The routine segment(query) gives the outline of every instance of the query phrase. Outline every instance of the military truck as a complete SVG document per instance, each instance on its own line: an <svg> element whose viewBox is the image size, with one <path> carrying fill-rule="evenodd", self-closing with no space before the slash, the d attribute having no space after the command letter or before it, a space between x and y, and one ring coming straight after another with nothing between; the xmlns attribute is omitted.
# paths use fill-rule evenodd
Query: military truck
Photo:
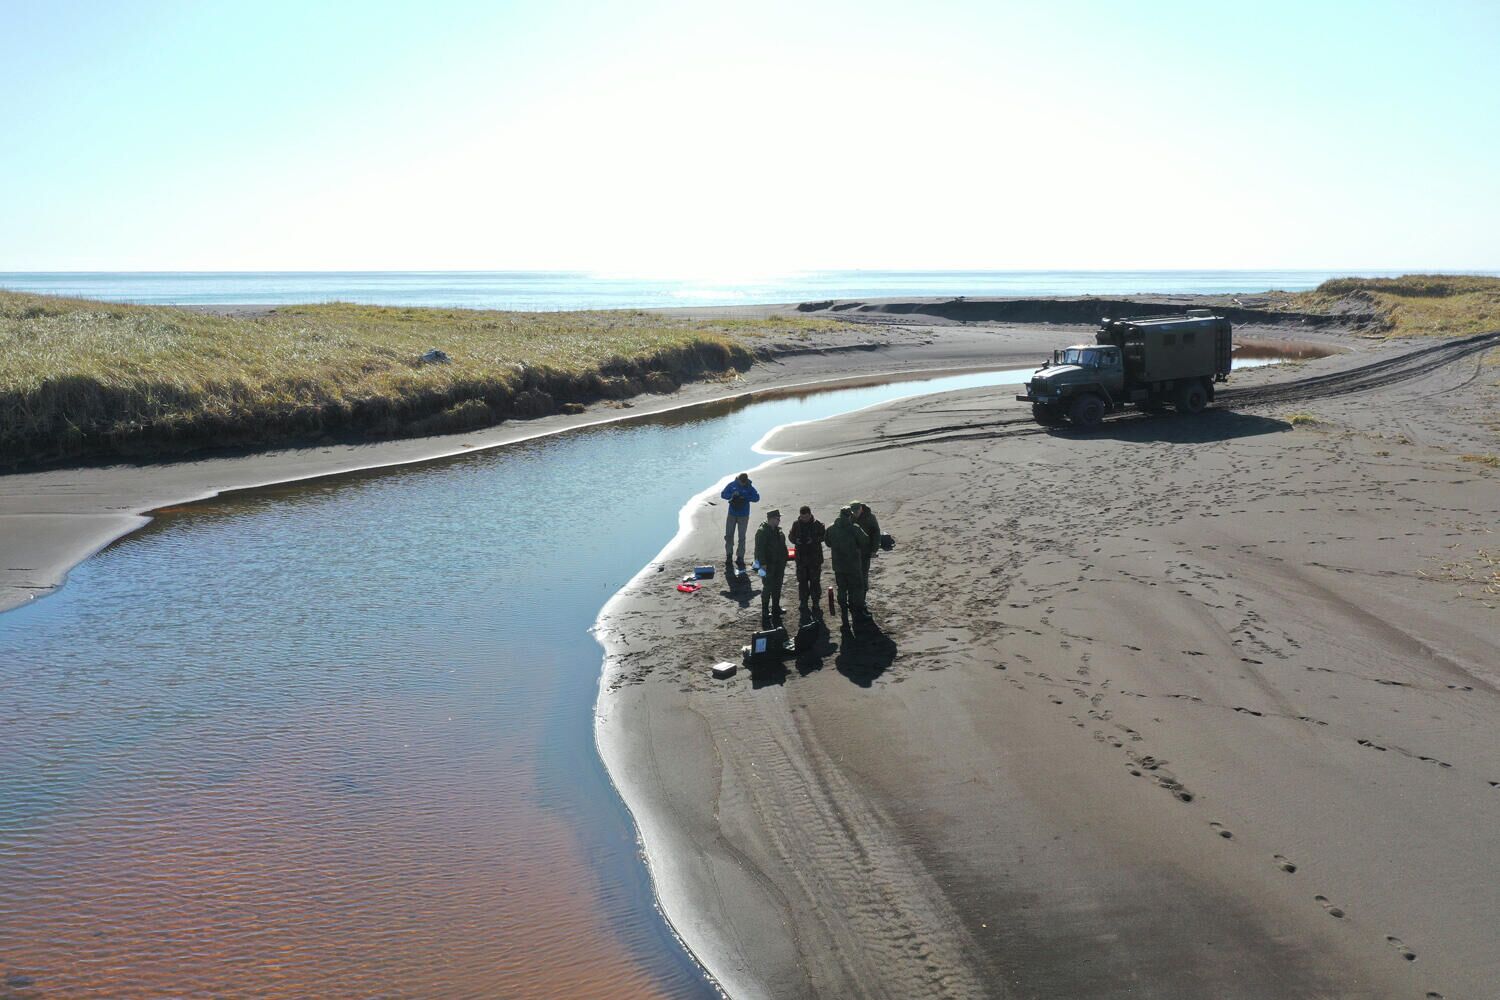
<svg viewBox="0 0 1500 1000"><path fill-rule="evenodd" d="M1231 366L1232 336L1230 322L1206 309L1193 309L1181 316L1103 319L1093 344L1074 345L1053 353L1053 358L1036 371L1017 400L1031 402L1034 419L1045 426L1070 422L1082 428L1097 425L1107 413L1133 406L1149 412L1160 412L1170 404L1180 413L1197 414L1214 399L1214 384L1226 381Z"/></svg>

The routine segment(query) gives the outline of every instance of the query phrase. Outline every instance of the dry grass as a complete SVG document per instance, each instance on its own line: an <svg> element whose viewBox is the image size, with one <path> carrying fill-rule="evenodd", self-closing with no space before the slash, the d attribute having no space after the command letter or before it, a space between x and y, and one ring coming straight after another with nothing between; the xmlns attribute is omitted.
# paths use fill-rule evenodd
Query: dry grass
<svg viewBox="0 0 1500 1000"><path fill-rule="evenodd" d="M757 338L820 333L841 324L814 319L718 320L682 319L641 312L532 313L375 307L340 304L283 307L263 316L225 317L176 308L132 306L0 292L0 463L10 465L67 456L152 453L204 446L265 444L332 435L389 436L464 430L512 417L553 413L564 404L674 389L681 381L750 365ZM434 347L447 353L450 364L421 364L420 355Z"/></svg>
<svg viewBox="0 0 1500 1000"><path fill-rule="evenodd" d="M1500 330L1500 277L1445 275L1407 275L1395 278L1342 278L1326 281L1310 292L1280 294L1275 303L1285 310L1311 313L1370 314L1384 333L1391 336L1455 336Z"/></svg>
<svg viewBox="0 0 1500 1000"><path fill-rule="evenodd" d="M1481 547L1472 557L1443 564L1435 574L1417 570L1418 577L1432 581L1457 585L1456 596L1460 598L1470 597L1479 600L1485 607L1495 609L1495 600L1500 599L1500 554Z"/></svg>
<svg viewBox="0 0 1500 1000"><path fill-rule="evenodd" d="M1460 459L1465 462L1479 464L1491 468L1500 469L1500 456L1492 454L1462 454Z"/></svg>
<svg viewBox="0 0 1500 1000"><path fill-rule="evenodd" d="M1321 422L1313 415L1304 412L1300 412L1289 415L1288 420L1293 427L1300 426L1316 425Z"/></svg>

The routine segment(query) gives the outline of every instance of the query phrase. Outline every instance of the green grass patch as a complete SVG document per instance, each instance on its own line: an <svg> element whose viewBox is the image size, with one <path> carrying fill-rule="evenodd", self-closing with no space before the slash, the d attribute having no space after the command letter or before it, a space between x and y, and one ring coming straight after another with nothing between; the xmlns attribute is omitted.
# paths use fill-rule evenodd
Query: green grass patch
<svg viewBox="0 0 1500 1000"><path fill-rule="evenodd" d="M1392 278L1334 278L1307 292L1279 294L1276 305L1290 311L1325 314L1371 315L1379 329L1389 336L1456 336L1500 330L1500 277L1416 274Z"/></svg>
<svg viewBox="0 0 1500 1000"><path fill-rule="evenodd" d="M822 334L845 326L827 319L693 319L636 311L531 313L362 306L343 303L282 307L261 316L219 316L179 308L136 306L0 292L0 464L13 465L65 457L152 454L215 446L257 446L334 436L387 437L470 429L507 419L555 413L565 405L673 389L683 381L750 366L759 341ZM423 364L419 358L433 348L447 353L449 363Z"/></svg>

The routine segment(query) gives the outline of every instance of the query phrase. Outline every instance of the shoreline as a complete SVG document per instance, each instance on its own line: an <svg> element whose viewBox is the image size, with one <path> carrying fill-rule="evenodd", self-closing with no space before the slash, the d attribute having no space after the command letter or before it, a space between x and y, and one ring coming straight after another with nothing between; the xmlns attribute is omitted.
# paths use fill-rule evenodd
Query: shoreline
<svg viewBox="0 0 1500 1000"><path fill-rule="evenodd" d="M1483 804L1418 786L1422 771L1387 773L1367 746L1399 748L1474 777L1491 753L1453 729L1390 731L1434 680L1400 654L1412 642L1436 659L1456 712L1479 712L1500 681L1487 673L1482 607L1439 611L1413 568L1398 600L1327 570L1281 579L1256 530L1301 531L1310 552L1342 544L1332 569L1379 573L1388 543L1340 544L1337 490L1322 508L1295 476L1316 483L1325 448L1389 480L1407 466L1442 470L1413 481L1462 482L1464 503L1479 503L1489 476L1456 460L1470 438L1445 435L1446 411L1414 420L1391 389L1299 403L1314 419L1294 430L1286 404L1244 402L1208 418L1230 433L1221 444L1195 438L1195 425L1123 420L1097 439L1039 436L966 444L979 390L895 402L766 434L761 493L785 506L788 483L837 478L839 492L797 487L818 511L853 491L888 498L912 461L947 469L880 517L904 543L886 560L909 578L878 576L872 605L901 650L871 673L841 659L765 678L707 681L705 669L749 628L747 611L698 601L690 618L642 583L714 551L714 517L697 492L679 512L679 533L602 609L595 635L606 653L594 730L601 758L636 824L662 912L694 957L734 996L986 994L1011 981L1050 996L1114 996L1145 967L1148 995L1256 997L1330 993L1374 997L1471 986L1488 974L1470 927L1500 913L1494 893L1473 893L1452 918L1439 917L1431 883L1399 864L1413 849L1414 800L1464 817ZM1099 456L1123 446L1157 463L1152 490L1173 484L1178 453L1217 470L1220 453L1240 456L1244 514L1204 539L1151 514L1109 544L1104 557L1137 561L1145 534L1149 561L1119 583L1156 587L1182 609L1162 619L1114 588L1056 528L1018 570L1001 563L1013 603L990 606L975 571L953 568L954 581L919 572L913 547L952 535L965 564L985 522L944 521L930 499L989 466L978 456L997 445L1053 486L1070 481L1044 457L1051 441ZM1438 558L1444 519L1424 485L1391 517L1363 524L1357 538L1404 523L1425 541L1400 559ZM1474 360L1419 373L1459 413L1472 403ZM1487 836L1468 826L1424 834L1453 842L1433 865L1441 886ZM1327 652L1324 627L1299 604L1344 617L1360 653ZM1314 812L1279 774L1299 775L1350 818ZM1252 613L1247 627L1215 609L1231 576ZM1320 512L1287 518L1255 494L1306 496ZM1128 912L1132 941L1084 947L1076 934L1118 932L1115 912ZM1367 689L1344 673L1369 660L1393 679ZM1194 647L1245 665L1201 669L1179 650ZM1234 381L1271 387L1304 374L1291 367ZM1353 370L1362 356L1315 361L1307 375ZM1102 623L1131 633L1121 653L1096 636ZM1404 967L1382 936L1412 945L1423 961ZM1061 629L1051 619L1087 608L1098 622ZM1076 585L1046 567L1059 556L1079 566ZM1166 884L1179 900L1172 908L1141 910ZM1049 713L1067 713L1071 692L1084 692L1079 714L1051 723ZM1094 900L1060 924L1062 899ZM1231 726L1196 705L1233 707ZM1111 617L1118 600L1147 630ZM946 614L947 591L977 595ZM1361 871L1389 871L1394 894ZM1359 793L1346 788L1349 767L1364 779ZM1265 746L1265 726L1291 727ZM1193 573L1181 580L1170 569L1181 558ZM1111 482L1131 482L1127 469L1109 469ZM1338 921L1316 902L1335 899ZM848 852L879 866L848 865Z"/></svg>
<svg viewBox="0 0 1500 1000"><path fill-rule="evenodd" d="M76 464L0 474L0 544L10 556L0 568L0 614L56 591L65 581L68 570L148 522L151 510L207 500L223 493L441 460L577 428L764 393L895 378L1023 366L1090 328L1065 324L955 324L927 317L876 324L884 340L780 345L734 380L733 391L724 391L722 381L704 380L684 384L676 392L594 404L580 414L555 414L528 420L509 420L475 430L385 441L319 444L264 450L212 452L154 461ZM1307 345L1304 331L1275 328L1247 328L1247 341ZM1320 349L1348 350L1357 342L1323 332L1312 338ZM683 308L701 316L734 316L750 306L706 310ZM614 407L632 412L600 417Z"/></svg>
<svg viewBox="0 0 1500 1000"><path fill-rule="evenodd" d="M509 421L475 431L383 442L323 445L139 464L88 465L0 474L0 544L7 550L9 566L0 567L0 614L46 596L65 584L68 570L149 522L152 510L207 501L222 494L440 461L579 429L767 394L808 391L994 369L1032 353L1036 347L1016 347L993 354L994 346L964 330L947 353L938 350L933 367L895 369L932 341L863 346L851 351L814 349L759 362L724 391L723 382L691 382L672 394L637 396L610 414L610 404L596 404L580 414L560 414L524 421ZM90 497L64 513L55 510L57 496Z"/></svg>
<svg viewBox="0 0 1500 1000"><path fill-rule="evenodd" d="M575 429L740 398L778 395L883 381L921 379L960 372L1015 368L1015 362L1034 360L1038 347L1076 337L1085 328L1062 326L981 329L948 327L904 329L909 341L850 356L811 353L776 363L759 363L736 391L713 393L723 387L698 383L667 397L637 397L651 401L628 412L599 418L600 406L571 420L547 418L520 426L510 423L475 433L338 449L303 449L292 455L260 455L169 464L188 475L166 484L158 493L167 497L121 509L117 492L94 510L92 524L76 513L56 515L63 524L62 536L75 541L90 530L97 544L79 556L74 552L65 569L147 522L152 510L236 491L444 459ZM659 870L650 850L644 851L658 906L671 931L718 982L738 995L787 995L790 980L767 981L759 957L727 967L705 962L705 953L733 951L742 945L726 938L722 893L728 885L750 897L772 898L780 891L775 880L765 875L766 858L742 854L727 864L719 857L712 872L720 902L694 909L687 918L669 916L667 897L702 891L702 876L681 870ZM944 967L967 968L972 964L962 958L977 947L967 933L955 930L958 918L932 863L917 856L903 839L888 832L898 823L890 811L871 807L869 795L856 794L847 782L839 794L839 809L860 810L855 827L861 829L861 851L882 859L881 869L900 872L900 890L918 924L932 931L916 938L927 949L948 954ZM611 666L609 625L630 592L653 567L672 557L690 536L695 494L679 511L678 529L672 540L603 606L595 623L595 637L606 653L601 667L593 737L607 773L635 823L642 844L676 842L685 857L697 849L670 811L647 805L638 812L639 793L628 796L617 775L631 772L622 747L601 734L601 728L642 707L639 686L608 700L609 685L621 677ZM842 960L839 950L803 940L778 919L760 924L773 953L768 968L823 966L819 975L833 975L832 966ZM782 465L812 449L773 447L773 439L802 425L795 421L769 430L753 447L769 456L756 469ZM86 485L96 490L119 482L119 472L150 480L157 469L120 467L40 473L53 479L80 472L91 478ZM25 477L0 477L0 531L8 542L29 517L44 516L7 507L5 485ZM835 776L818 732L797 729L794 735L818 761L819 781ZM716 757L721 752L700 733L685 733L690 744ZM892 367L936 356L946 363L930 368ZM0 612L8 597L17 605L31 598L11 589L0 593ZM862 992L874 992L867 971L849 980ZM247 474L268 471L292 474L244 483ZM684 762L662 760L652 765L669 774ZM1349 338L1337 346L1360 352L1369 345ZM700 798L716 810L723 787ZM911 396L863 408L900 408ZM243 478L235 485L202 486L238 474ZM857 410L813 424L844 421L862 412ZM194 484L202 489L198 494L183 495ZM682 793L701 792L706 788L697 784ZM116 533L97 542L105 528ZM840 946L850 946L847 932ZM32 498L46 496L40 488ZM1010 365L996 359L1014 358Z"/></svg>
<svg viewBox="0 0 1500 1000"><path fill-rule="evenodd" d="M473 432L512 420L579 412L586 406L675 390L685 383L727 379L754 366L810 352L874 350L923 330L1091 325L1104 315L1173 313L1193 304L1212 307L1245 328L1263 326L1284 340L1288 329L1316 339L1325 329L1352 330L1372 323L1369 313L1312 314L1249 306L1233 296L1169 296L832 300L759 306L543 313L370 307L340 303L251 308L148 307L0 292L0 339L17 349L0 401L11 417L0 437L9 471L37 471L54 464L181 460L222 449L276 450L332 443L373 443L434 434ZM34 359L25 346L34 337L54 346L54 360ZM152 353L153 337L175 339L171 354ZM96 355L101 337L118 342L105 358Z"/></svg>
<svg viewBox="0 0 1500 1000"><path fill-rule="evenodd" d="M670 540L601 607L591 631L603 651L593 729L595 746L612 786L633 819L659 912L673 934L714 985L735 998L761 995L754 980L745 978L739 970L715 968L705 956L723 953L714 947L715 941L698 939L706 933L700 923L683 930L681 915L676 921L667 912L662 885L678 883L659 851L653 852L647 842L670 839L666 830L656 827L649 836L644 828L656 818L638 813L622 785L625 775L623 750L618 735L611 739L608 725L610 712L607 701L611 683L617 679L618 657L624 652L622 632L616 631L613 624L618 605L626 603L630 590L660 573L660 568L685 546L692 535L692 510L718 493L717 482L690 496L678 510L678 528ZM832 418L821 417L775 425L763 433L750 448L753 452L766 456L764 461L743 471L757 473L801 454L795 450L771 450L766 444L782 431ZM898 377L873 377L869 380L855 380L853 384L888 384L905 381L925 381L930 377L961 373L953 370L926 373L916 369ZM835 415L840 417L926 395L921 392L872 403ZM1026 372L1028 368L975 369L975 371ZM685 895L681 885L677 884L677 896Z"/></svg>

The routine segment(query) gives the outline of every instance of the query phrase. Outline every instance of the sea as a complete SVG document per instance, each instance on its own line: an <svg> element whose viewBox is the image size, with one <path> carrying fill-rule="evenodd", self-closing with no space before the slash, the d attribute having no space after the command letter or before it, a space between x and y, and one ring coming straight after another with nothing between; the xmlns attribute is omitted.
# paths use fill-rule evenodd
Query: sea
<svg viewBox="0 0 1500 1000"><path fill-rule="evenodd" d="M545 311L754 305L835 299L946 296L1056 296L1146 294L1248 294L1271 290L1300 291L1337 276L1399 276L1399 271L1297 270L978 270L956 271L890 270L826 270L765 276L706 279L646 277L575 271L0 272L0 289L128 303L202 306L225 305L269 305L339 301L380 305Z"/></svg>

